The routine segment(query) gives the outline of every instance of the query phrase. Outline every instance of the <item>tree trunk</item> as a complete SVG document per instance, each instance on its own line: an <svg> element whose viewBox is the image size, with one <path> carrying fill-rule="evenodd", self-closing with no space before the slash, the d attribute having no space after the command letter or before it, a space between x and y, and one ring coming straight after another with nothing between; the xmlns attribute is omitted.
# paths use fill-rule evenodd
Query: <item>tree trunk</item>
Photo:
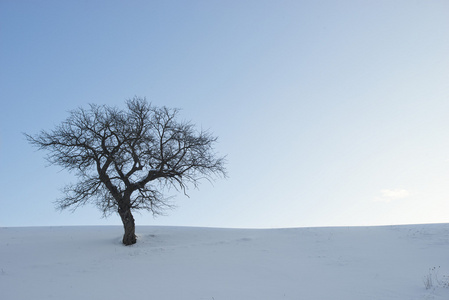
<svg viewBox="0 0 449 300"><path fill-rule="evenodd" d="M120 208L119 207L118 212L122 220L124 228L124 234L123 239L122 241L124 245L131 245L136 243L137 239L135 233L135 221L131 212L131 209L128 207L125 208Z"/></svg>

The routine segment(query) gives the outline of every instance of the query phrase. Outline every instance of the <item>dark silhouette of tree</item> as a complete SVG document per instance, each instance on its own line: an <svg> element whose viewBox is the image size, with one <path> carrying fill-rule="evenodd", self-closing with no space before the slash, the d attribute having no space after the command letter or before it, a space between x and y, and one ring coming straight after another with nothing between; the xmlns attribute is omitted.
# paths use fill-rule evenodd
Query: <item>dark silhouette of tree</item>
<svg viewBox="0 0 449 300"><path fill-rule="evenodd" d="M28 141L39 148L49 151L47 159L51 164L58 165L70 171L75 171L79 181L64 188L64 197L56 201L58 209L76 208L87 203L94 203L106 216L113 212L118 212L124 225L123 245L136 244L135 223L132 210L147 210L157 215L170 206L168 199L164 197L162 190L173 187L185 194L188 184L197 187L199 179L212 179L217 176L226 177L225 162L224 157L218 157L213 147L218 139L206 131L197 131L191 122L180 122L176 120L179 110L162 107L154 107L144 99L136 97L126 102L127 110L91 104L89 109L80 108L70 112L70 116L52 131L42 131L34 136L25 134Z"/></svg>

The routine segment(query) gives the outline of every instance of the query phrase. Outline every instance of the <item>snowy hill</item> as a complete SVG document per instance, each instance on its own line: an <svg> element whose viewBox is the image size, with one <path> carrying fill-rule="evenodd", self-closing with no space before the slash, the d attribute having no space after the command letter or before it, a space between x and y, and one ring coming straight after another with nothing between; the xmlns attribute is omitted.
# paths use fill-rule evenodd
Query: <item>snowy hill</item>
<svg viewBox="0 0 449 300"><path fill-rule="evenodd" d="M253 230L245 229L224 229L173 227L137 227L138 241L136 245L125 247L120 244L122 227L58 227L0 228L0 298L4 300L47 299L137 299L235 300L292 299L298 300L331 299L357 300L418 299L449 299L448 277L449 273L449 224L400 226L276 229ZM424 283L432 278L432 285L427 290Z"/></svg>

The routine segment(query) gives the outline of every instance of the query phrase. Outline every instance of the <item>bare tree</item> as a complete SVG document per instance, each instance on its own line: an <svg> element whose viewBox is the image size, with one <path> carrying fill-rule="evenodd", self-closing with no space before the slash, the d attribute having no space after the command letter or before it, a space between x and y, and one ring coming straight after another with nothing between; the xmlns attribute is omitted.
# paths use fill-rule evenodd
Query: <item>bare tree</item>
<svg viewBox="0 0 449 300"><path fill-rule="evenodd" d="M46 159L52 164L59 165L70 171L75 171L79 181L64 188L64 197L56 201L58 209L76 208L87 203L94 203L106 216L113 212L118 212L124 225L123 245L136 244L135 223L131 210L147 210L156 215L171 205L161 192L166 188L172 187L185 193L188 185L197 186L199 179L212 179L216 176L226 176L224 157L218 157L213 147L217 139L206 131L197 131L191 122L177 122L178 110L164 107L154 107L144 99L136 97L126 102L128 110L121 110L116 108L91 104L89 109L80 108L70 112L70 116L52 131L42 131L34 136L25 134L28 141L39 148L50 151Z"/></svg>

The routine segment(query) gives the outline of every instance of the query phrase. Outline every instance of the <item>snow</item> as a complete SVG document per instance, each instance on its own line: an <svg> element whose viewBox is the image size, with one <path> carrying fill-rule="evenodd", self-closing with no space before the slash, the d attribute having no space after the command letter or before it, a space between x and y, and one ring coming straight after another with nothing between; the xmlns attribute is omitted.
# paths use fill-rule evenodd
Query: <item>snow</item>
<svg viewBox="0 0 449 300"><path fill-rule="evenodd" d="M419 299L449 299L448 278L444 276L449 274L449 224L397 226L272 229L232 229L137 226L138 244L126 247L121 245L122 228L118 226L92 227L58 227L0 228L0 298L4 300L47 299L169 299L206 300L293 299L297 300L332 299L358 300ZM438 270L439 281L427 290L424 283L426 276L436 276L436 272L428 272L434 267Z"/></svg>

